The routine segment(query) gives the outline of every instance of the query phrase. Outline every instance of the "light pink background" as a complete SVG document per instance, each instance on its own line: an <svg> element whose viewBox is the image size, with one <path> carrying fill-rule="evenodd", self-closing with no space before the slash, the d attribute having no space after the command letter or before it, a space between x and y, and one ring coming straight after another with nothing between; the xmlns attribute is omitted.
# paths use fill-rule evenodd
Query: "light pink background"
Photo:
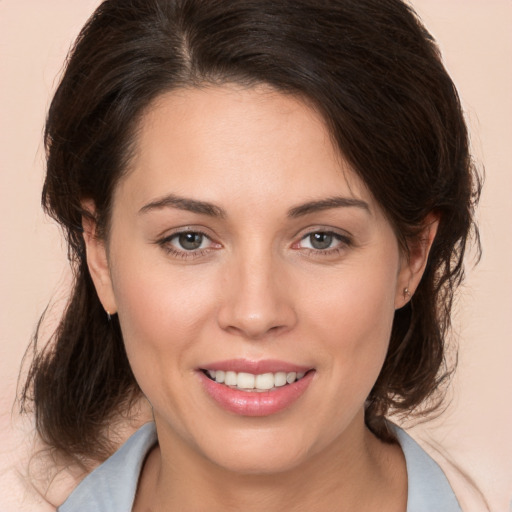
<svg viewBox="0 0 512 512"><path fill-rule="evenodd" d="M451 480L465 511L508 512L512 496L512 399L512 206L512 95L512 0L413 0L413 4L440 44L446 64L458 87L471 129L473 149L477 162L486 169L486 181L479 212L484 254L479 267L467 269L468 278L457 307L454 334L460 346L459 367L453 383L450 404L440 417L415 427L411 431L442 465ZM31 421L21 422L13 407L17 378L22 357L40 314L51 299L56 305L49 317L56 319L65 294L68 277L64 247L56 226L43 216L39 204L43 173L42 130L46 109L65 55L71 42L99 0L0 0L0 288L0 512L53 510L52 506L36 497L24 478L31 445ZM49 502L59 500L57 493L48 496Z"/></svg>

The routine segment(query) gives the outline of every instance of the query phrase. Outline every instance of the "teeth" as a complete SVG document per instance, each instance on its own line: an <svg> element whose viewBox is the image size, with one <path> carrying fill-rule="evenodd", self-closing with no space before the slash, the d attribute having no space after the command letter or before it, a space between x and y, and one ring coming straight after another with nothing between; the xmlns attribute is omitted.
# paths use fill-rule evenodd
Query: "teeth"
<svg viewBox="0 0 512 512"><path fill-rule="evenodd" d="M297 375L296 372L289 372L288 374L287 372L286 379L287 383L289 384L293 383L296 379Z"/></svg>
<svg viewBox="0 0 512 512"><path fill-rule="evenodd" d="M229 386L236 386L237 384L237 373L233 371L227 371L225 374L224 384L228 385Z"/></svg>
<svg viewBox="0 0 512 512"><path fill-rule="evenodd" d="M275 387L279 387L283 386L288 383L287 382L287 376L286 372L277 372L274 376L274 383Z"/></svg>
<svg viewBox="0 0 512 512"><path fill-rule="evenodd" d="M242 372L240 372L237 376L236 384L238 388L245 389L254 389L255 385L255 376L251 374Z"/></svg>
<svg viewBox="0 0 512 512"><path fill-rule="evenodd" d="M265 373L267 374L261 374L256 376L255 381L255 388L261 390L267 390L272 389L275 385L275 379L274 374L270 373Z"/></svg>
<svg viewBox="0 0 512 512"><path fill-rule="evenodd" d="M305 372L284 372L268 373L255 375L250 373L218 370L208 370L207 374L218 383L222 383L228 386L232 386L242 390L249 390L264 391L290 384L305 377Z"/></svg>

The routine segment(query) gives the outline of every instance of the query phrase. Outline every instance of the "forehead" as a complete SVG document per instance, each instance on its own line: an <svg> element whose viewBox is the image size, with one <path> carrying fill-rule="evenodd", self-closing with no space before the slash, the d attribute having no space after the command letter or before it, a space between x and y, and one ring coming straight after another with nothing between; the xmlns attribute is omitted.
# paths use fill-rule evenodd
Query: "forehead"
<svg viewBox="0 0 512 512"><path fill-rule="evenodd" d="M237 196L251 196L281 192L290 197L297 195L304 199L341 193L374 203L365 185L345 161L334 144L322 116L310 106L295 96L278 92L268 86L244 87L232 85L180 89L166 93L155 100L142 117L136 133L134 156L129 170L116 192L130 190L137 204L156 195L171 192L213 201L217 190L229 190Z"/></svg>

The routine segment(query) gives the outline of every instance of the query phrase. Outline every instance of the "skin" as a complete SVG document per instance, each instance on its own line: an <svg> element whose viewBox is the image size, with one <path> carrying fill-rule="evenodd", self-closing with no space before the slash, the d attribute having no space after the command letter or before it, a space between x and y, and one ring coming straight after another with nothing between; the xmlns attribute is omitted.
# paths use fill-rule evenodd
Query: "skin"
<svg viewBox="0 0 512 512"><path fill-rule="evenodd" d="M263 86L249 88L227 85L173 91L160 97L143 116L138 133L134 160L114 192L109 241L96 238L94 222L84 221L89 268L104 308L112 314L117 311L133 373L153 409L160 444L146 458L134 510L394 510L406 510L407 476L401 448L378 441L364 426L364 403L384 362L395 308L403 307L421 278L436 225L430 222L422 242L404 258L391 225L370 193L333 146L322 118L302 101ZM313 380L302 397L282 412L262 417L238 416L219 407L203 390L196 371L210 362L235 358L280 360L316 369ZM311 201L322 201L335 196L362 202L367 205L322 208L290 217L290 210ZM183 209L184 203L161 205L168 194L209 203L222 210L221 217ZM206 234L199 250L185 251L176 235L186 229ZM328 249L313 248L310 233L335 233Z"/></svg>

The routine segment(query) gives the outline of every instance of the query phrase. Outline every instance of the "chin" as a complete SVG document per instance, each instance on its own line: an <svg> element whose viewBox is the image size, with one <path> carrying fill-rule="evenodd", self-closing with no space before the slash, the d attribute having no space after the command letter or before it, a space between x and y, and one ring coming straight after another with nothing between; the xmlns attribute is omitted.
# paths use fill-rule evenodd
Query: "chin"
<svg viewBox="0 0 512 512"><path fill-rule="evenodd" d="M242 475L255 475L268 476L291 471L300 466L301 462L305 459L296 453L285 453L281 451L270 450L265 453L260 452L256 453L251 449L248 454L243 448L239 452L212 459L212 462L226 471Z"/></svg>
<svg viewBox="0 0 512 512"><path fill-rule="evenodd" d="M282 435L265 430L260 432L252 430L250 433L244 432L237 434L226 436L225 440L217 439L216 443L199 449L213 464L227 471L243 475L269 475L291 471L301 465L307 458L311 451L311 447L298 432L291 432L288 428Z"/></svg>

